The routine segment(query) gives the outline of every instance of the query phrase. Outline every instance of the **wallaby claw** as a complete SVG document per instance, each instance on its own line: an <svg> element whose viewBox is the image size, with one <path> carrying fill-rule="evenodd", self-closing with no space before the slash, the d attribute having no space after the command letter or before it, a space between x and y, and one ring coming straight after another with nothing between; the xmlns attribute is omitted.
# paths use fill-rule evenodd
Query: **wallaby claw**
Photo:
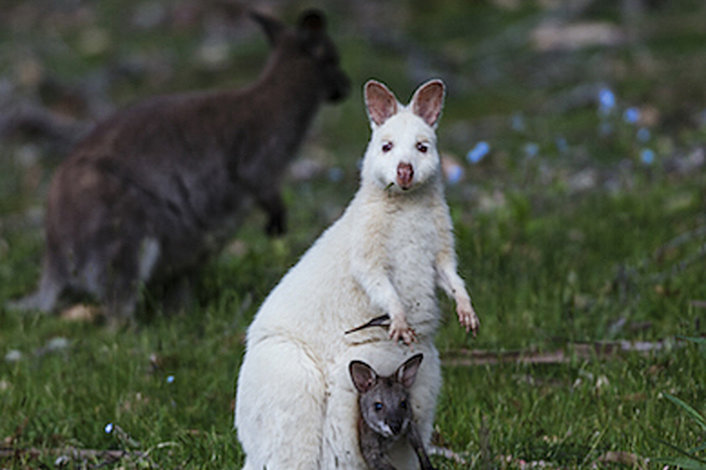
<svg viewBox="0 0 706 470"><path fill-rule="evenodd" d="M479 328L479 320L476 314L470 305L466 307L458 306L457 311L459 322L465 329L467 333L472 333L475 338Z"/></svg>
<svg viewBox="0 0 706 470"><path fill-rule="evenodd" d="M397 342L401 340L404 344L409 345L416 341L416 332L407 324L406 320L397 318L392 320L389 330L389 336L393 341Z"/></svg>

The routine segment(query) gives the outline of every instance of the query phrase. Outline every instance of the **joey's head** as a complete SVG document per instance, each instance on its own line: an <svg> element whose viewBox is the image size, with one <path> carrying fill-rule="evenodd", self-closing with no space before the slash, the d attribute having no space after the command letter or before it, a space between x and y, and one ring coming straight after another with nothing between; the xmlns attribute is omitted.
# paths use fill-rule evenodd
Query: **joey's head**
<svg viewBox="0 0 706 470"><path fill-rule="evenodd" d="M326 31L326 19L323 13L314 9L305 11L301 14L295 27L289 27L277 19L270 16L255 12L251 12L251 17L261 25L266 34L271 45L276 51L273 62L283 61L296 62L298 66L289 68L286 72L288 80L306 80L308 86L318 91L322 100L334 102L342 100L348 96L350 89L350 80L340 67L340 60L338 50Z"/></svg>
<svg viewBox="0 0 706 470"><path fill-rule="evenodd" d="M354 385L359 394L359 405L361 416L365 424L376 433L388 438L396 438L405 433L413 416L411 406L409 402L409 389L414 383L418 369L424 356L420 353L413 356L400 366L392 376L380 377L373 368L364 362L355 360L349 364L349 371Z"/></svg>
<svg viewBox="0 0 706 470"><path fill-rule="evenodd" d="M441 115L446 87L440 79L433 79L422 84L414 93L410 103L406 106L400 104L393 93L383 84L371 79L365 84L364 91L366 108L372 130L371 138L363 161L362 178L364 182L371 182L385 189L401 193L413 190L439 178L441 170L440 158L437 149L435 129Z"/></svg>

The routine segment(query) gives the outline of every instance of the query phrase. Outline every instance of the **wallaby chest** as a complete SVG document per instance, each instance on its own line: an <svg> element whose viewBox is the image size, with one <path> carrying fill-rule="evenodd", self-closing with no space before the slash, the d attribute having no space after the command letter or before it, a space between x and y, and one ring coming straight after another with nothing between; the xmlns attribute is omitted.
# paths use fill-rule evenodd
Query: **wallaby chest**
<svg viewBox="0 0 706 470"><path fill-rule="evenodd" d="M383 230L384 243L381 255L385 261L389 276L413 323L426 320L428 315L435 315L437 302L435 296L436 282L435 259L441 248L441 239L434 215L438 208L426 198L406 200L388 212Z"/></svg>

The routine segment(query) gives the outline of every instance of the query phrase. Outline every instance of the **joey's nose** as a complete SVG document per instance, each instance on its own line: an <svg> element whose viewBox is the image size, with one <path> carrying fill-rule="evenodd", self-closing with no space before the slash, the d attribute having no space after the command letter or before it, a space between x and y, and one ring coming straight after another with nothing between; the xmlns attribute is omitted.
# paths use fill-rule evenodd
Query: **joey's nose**
<svg viewBox="0 0 706 470"><path fill-rule="evenodd" d="M414 172L413 166L409 163L400 162L397 167L397 182L400 187L405 190L410 188L413 180Z"/></svg>
<svg viewBox="0 0 706 470"><path fill-rule="evenodd" d="M388 423L389 426L391 431L392 431L393 435L397 435L401 432L403 425L403 421L399 420L390 420Z"/></svg>

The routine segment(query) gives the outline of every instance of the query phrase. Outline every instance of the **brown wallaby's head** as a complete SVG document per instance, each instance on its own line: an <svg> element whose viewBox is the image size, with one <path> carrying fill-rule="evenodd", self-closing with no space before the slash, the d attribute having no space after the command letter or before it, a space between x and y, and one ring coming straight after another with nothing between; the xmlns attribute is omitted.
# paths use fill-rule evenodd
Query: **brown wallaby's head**
<svg viewBox="0 0 706 470"><path fill-rule="evenodd" d="M400 366L392 376L380 377L373 368L364 362L355 360L349 364L349 372L356 390L360 393L359 400L360 413L365 424L378 434L388 438L396 438L406 431L412 417L412 410L409 401L409 389L413 384L423 357L421 353L413 356Z"/></svg>
<svg viewBox="0 0 706 470"><path fill-rule="evenodd" d="M302 48L312 59L318 67L322 77L322 84L327 88L326 97L329 101L339 101L346 97L350 90L350 81L346 74L340 69L340 59L337 49L326 32L326 21L322 12L315 10L307 10L300 16L297 31Z"/></svg>
<svg viewBox="0 0 706 470"><path fill-rule="evenodd" d="M251 12L251 16L261 25L265 32L271 45L275 48L283 48L287 54L299 54L302 59L307 61L309 68L316 72L316 83L311 84L321 90L323 99L334 102L342 100L350 93L350 80L340 67L340 58L336 47L326 31L326 20L324 14L317 10L311 9L303 12L298 19L296 27L290 28L275 18L256 12Z"/></svg>

